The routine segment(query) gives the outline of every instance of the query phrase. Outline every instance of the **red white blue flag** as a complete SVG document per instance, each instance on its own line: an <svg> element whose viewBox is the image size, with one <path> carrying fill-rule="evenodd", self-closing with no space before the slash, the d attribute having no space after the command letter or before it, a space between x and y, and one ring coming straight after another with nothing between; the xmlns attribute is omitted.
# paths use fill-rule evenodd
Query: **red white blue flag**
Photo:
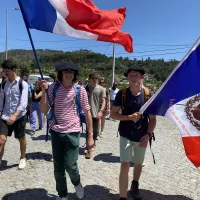
<svg viewBox="0 0 200 200"><path fill-rule="evenodd" d="M18 0L21 11L25 22L27 27L31 29L35 29L48 32L64 35L80 38L109 42L122 44L127 52L133 52L132 38L129 34L125 33L120 30L125 20L125 16L126 8L122 8L115 10L102 10L98 9L96 5L90 0Z"/></svg>
<svg viewBox="0 0 200 200"><path fill-rule="evenodd" d="M178 127L180 131L185 149L186 155L195 166L198 167L200 166L200 37L192 48L180 63L176 67L161 87L149 101L141 108L140 113L165 116L175 122Z"/></svg>

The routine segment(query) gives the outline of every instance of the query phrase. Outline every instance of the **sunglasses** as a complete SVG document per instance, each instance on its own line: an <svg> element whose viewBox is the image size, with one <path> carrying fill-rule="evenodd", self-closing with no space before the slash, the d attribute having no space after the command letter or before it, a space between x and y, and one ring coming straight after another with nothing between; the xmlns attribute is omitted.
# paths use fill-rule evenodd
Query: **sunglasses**
<svg viewBox="0 0 200 200"><path fill-rule="evenodd" d="M101 82L101 84L105 84L105 82Z"/></svg>

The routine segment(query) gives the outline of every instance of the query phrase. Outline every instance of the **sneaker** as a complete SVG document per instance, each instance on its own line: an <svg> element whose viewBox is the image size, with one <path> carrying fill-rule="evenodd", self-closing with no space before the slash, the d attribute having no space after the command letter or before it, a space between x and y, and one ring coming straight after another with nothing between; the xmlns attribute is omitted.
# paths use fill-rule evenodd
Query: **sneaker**
<svg viewBox="0 0 200 200"><path fill-rule="evenodd" d="M92 155L92 150L88 150L85 156L86 159L90 159Z"/></svg>
<svg viewBox="0 0 200 200"><path fill-rule="evenodd" d="M57 197L57 199L55 200L68 200L68 197L64 197L60 198L62 197Z"/></svg>
<svg viewBox="0 0 200 200"><path fill-rule="evenodd" d="M30 133L31 136L35 135L35 130L31 130Z"/></svg>
<svg viewBox="0 0 200 200"><path fill-rule="evenodd" d="M103 138L103 134L105 133L101 132L99 134L100 139L101 138Z"/></svg>
<svg viewBox="0 0 200 200"><path fill-rule="evenodd" d="M75 188L76 194L78 199L82 199L84 196L84 188L81 183L77 186L75 186Z"/></svg>
<svg viewBox="0 0 200 200"><path fill-rule="evenodd" d="M22 158L24 159L20 159L19 167L17 168L21 169L24 169L26 165L26 158Z"/></svg>
<svg viewBox="0 0 200 200"><path fill-rule="evenodd" d="M141 200L142 198L139 192L139 183L140 182L136 181L133 180L131 185L131 189L132 195L135 200Z"/></svg>

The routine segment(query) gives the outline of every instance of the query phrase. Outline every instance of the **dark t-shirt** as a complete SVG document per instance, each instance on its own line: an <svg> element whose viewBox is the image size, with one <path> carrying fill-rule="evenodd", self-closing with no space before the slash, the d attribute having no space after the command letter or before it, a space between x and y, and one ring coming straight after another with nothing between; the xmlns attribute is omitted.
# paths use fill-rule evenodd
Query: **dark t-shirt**
<svg viewBox="0 0 200 200"><path fill-rule="evenodd" d="M141 119L135 123L132 121L120 121L119 128L119 130L120 136L124 137L132 141L139 142L141 138L142 137L147 133L148 123L148 116L146 115L142 115ZM124 105L124 110L122 110L122 115L130 115L136 112L139 112L140 108L144 105L145 101L145 93L143 88L141 92L138 96L135 96L131 93L130 88L127 88L126 93L126 99ZM117 94L116 98L115 99L114 106L122 107L122 90L120 90ZM152 92L150 95L152 96Z"/></svg>
<svg viewBox="0 0 200 200"><path fill-rule="evenodd" d="M42 98L35 99L34 95L34 91L32 91L32 102L40 102L40 99ZM36 94L39 94L41 91L42 90L36 90Z"/></svg>

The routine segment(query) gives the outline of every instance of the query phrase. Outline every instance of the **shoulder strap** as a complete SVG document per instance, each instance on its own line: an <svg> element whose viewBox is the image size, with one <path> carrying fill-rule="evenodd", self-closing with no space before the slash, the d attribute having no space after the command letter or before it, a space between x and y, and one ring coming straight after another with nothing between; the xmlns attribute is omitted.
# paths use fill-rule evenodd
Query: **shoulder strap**
<svg viewBox="0 0 200 200"><path fill-rule="evenodd" d="M75 87L76 100L77 112L78 114L81 110L80 99L80 96L81 86L77 84Z"/></svg>
<svg viewBox="0 0 200 200"><path fill-rule="evenodd" d="M60 85L60 83L55 83L54 87L53 88L53 100L56 96L56 94L58 89Z"/></svg>
<svg viewBox="0 0 200 200"><path fill-rule="evenodd" d="M149 88L145 87L143 87L144 91L144 96L145 100L144 98L145 102L146 103L150 98L150 92Z"/></svg>
<svg viewBox="0 0 200 200"><path fill-rule="evenodd" d="M1 85L1 89L5 90L4 89L6 83L6 79Z"/></svg>
<svg viewBox="0 0 200 200"><path fill-rule="evenodd" d="M123 111L124 109L126 98L126 94L127 88L123 88L122 91L122 106L121 107Z"/></svg>
<svg viewBox="0 0 200 200"><path fill-rule="evenodd" d="M23 85L22 87L23 78L22 80L20 77L19 84L19 88L21 95L22 93Z"/></svg>
<svg viewBox="0 0 200 200"><path fill-rule="evenodd" d="M4 93L3 104L3 109L4 109L6 98L5 100L6 97L5 96L4 87L5 89L6 80L2 83L1 88L2 89Z"/></svg>

